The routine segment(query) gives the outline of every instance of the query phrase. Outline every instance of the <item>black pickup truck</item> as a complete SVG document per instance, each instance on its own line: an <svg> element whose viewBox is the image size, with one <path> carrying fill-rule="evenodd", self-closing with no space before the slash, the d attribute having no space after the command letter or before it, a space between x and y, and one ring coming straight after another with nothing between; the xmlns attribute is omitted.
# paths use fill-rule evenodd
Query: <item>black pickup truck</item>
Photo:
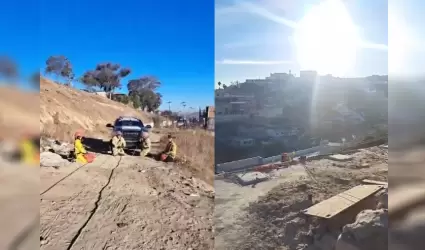
<svg viewBox="0 0 425 250"><path fill-rule="evenodd" d="M126 149L135 149L139 148L139 142L142 132L146 131L147 133L152 128L150 124L145 126L141 120L135 117L121 116L115 120L114 124L107 124L106 127L113 128L113 132L121 131L124 138L126 142Z"/></svg>

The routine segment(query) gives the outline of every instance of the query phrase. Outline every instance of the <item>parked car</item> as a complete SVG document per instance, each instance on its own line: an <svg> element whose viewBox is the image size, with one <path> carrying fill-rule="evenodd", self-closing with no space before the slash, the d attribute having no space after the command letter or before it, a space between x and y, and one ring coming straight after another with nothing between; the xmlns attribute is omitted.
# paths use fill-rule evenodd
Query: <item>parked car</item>
<svg viewBox="0 0 425 250"><path fill-rule="evenodd" d="M139 146L139 142L141 135L142 131L148 131L153 127L150 125L146 125L139 119L135 117L121 116L115 120L114 124L107 124L106 126L113 129L114 134L117 131L121 131L124 138L126 142L126 149L137 149Z"/></svg>

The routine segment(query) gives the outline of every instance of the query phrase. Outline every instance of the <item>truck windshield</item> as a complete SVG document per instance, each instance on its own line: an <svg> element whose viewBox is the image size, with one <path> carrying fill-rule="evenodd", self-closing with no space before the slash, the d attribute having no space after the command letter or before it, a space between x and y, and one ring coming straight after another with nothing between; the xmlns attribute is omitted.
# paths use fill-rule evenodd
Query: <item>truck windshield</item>
<svg viewBox="0 0 425 250"><path fill-rule="evenodd" d="M141 121L133 120L120 120L116 122L115 127L130 126L144 127L143 123Z"/></svg>

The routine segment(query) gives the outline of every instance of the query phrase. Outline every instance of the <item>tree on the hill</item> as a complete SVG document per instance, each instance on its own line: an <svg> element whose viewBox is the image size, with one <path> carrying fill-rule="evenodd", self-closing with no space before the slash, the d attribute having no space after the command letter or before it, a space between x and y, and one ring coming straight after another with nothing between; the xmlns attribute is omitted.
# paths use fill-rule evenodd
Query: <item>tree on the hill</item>
<svg viewBox="0 0 425 250"><path fill-rule="evenodd" d="M130 94L130 98L133 102L133 106L134 105L136 109L138 105L139 107L143 108L147 108L148 112L155 111L156 111L162 103L162 96L160 93L156 93L153 91L149 89L143 89L138 92L131 92Z"/></svg>
<svg viewBox="0 0 425 250"><path fill-rule="evenodd" d="M18 76L18 68L15 62L11 59L7 57L0 57L0 78L3 78L7 80L12 80L8 83L13 83L13 80L17 80L16 79Z"/></svg>
<svg viewBox="0 0 425 250"><path fill-rule="evenodd" d="M50 74L55 75L58 79L62 78L66 80L65 84L70 86L71 85L75 75L74 74L72 65L68 58L62 55L58 55L60 56L50 56L46 61L46 66L45 70L46 74Z"/></svg>
<svg viewBox="0 0 425 250"><path fill-rule="evenodd" d="M147 111L156 111L162 103L162 95L154 91L162 84L157 78L150 76L146 76L138 79L130 80L127 85L128 90L130 98L133 102L133 105L136 106L138 105L138 99L140 102L140 107L149 109Z"/></svg>
<svg viewBox="0 0 425 250"><path fill-rule="evenodd" d="M131 94L133 95L129 95L129 101L130 99L132 103L134 108L136 109L141 108L141 104L142 106L140 99L140 97L136 94Z"/></svg>
<svg viewBox="0 0 425 250"><path fill-rule="evenodd" d="M112 96L112 98L113 100L124 104L128 104L130 101L130 99L128 95L115 95L117 96Z"/></svg>
<svg viewBox="0 0 425 250"><path fill-rule="evenodd" d="M84 73L80 80L84 84L89 87L93 87L101 89L109 94L109 98L112 99L112 94L116 88L121 88L121 79L129 75L132 71L128 68L122 68L119 64L111 63L103 63L96 66L95 70L91 70Z"/></svg>
<svg viewBox="0 0 425 250"><path fill-rule="evenodd" d="M223 84L223 89L226 89L227 87L227 85L225 84Z"/></svg>
<svg viewBox="0 0 425 250"><path fill-rule="evenodd" d="M40 72L35 72L37 73L32 74L30 80L31 83L34 87L39 88L40 88L40 79L41 75Z"/></svg>
<svg viewBox="0 0 425 250"><path fill-rule="evenodd" d="M219 80L218 84L219 88L219 90L222 84Z"/></svg>
<svg viewBox="0 0 425 250"><path fill-rule="evenodd" d="M7 78L13 78L17 76L18 74L17 66L14 61L7 57L0 57L0 76Z"/></svg>
<svg viewBox="0 0 425 250"><path fill-rule="evenodd" d="M130 93L131 92L137 92L145 89L149 89L155 91L161 84L161 82L156 78L152 76L146 76L138 79L129 80L127 87Z"/></svg>

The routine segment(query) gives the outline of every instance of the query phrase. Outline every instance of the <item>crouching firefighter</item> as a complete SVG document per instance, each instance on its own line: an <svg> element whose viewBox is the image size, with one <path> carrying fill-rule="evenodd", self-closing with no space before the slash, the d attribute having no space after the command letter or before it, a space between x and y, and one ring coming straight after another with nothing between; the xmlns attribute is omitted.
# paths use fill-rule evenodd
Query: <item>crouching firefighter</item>
<svg viewBox="0 0 425 250"><path fill-rule="evenodd" d="M140 155L144 157L148 155L150 153L151 149L151 141L149 137L149 133L145 131L141 133L140 147L141 151Z"/></svg>
<svg viewBox="0 0 425 250"><path fill-rule="evenodd" d="M80 132L76 132L74 135L74 156L77 163L86 164L86 163L90 163L94 161L95 155L91 153L87 153L87 152L82 142L83 134Z"/></svg>
<svg viewBox="0 0 425 250"><path fill-rule="evenodd" d="M33 134L30 135L25 137L24 137L20 143L19 148L19 154L21 161L22 162L29 165L34 166L36 166L40 164L40 150L39 152L40 144L40 137Z"/></svg>
<svg viewBox="0 0 425 250"><path fill-rule="evenodd" d="M177 151L177 146L173 139L173 137L172 135L168 135L168 144L167 144L165 149L160 155L160 160L162 161L169 162L173 162L175 159Z"/></svg>
<svg viewBox="0 0 425 250"><path fill-rule="evenodd" d="M118 156L118 155L122 156L125 155L124 148L126 147L126 143L124 138L122 137L122 133L121 131L117 131L111 140L112 154L114 156Z"/></svg>

